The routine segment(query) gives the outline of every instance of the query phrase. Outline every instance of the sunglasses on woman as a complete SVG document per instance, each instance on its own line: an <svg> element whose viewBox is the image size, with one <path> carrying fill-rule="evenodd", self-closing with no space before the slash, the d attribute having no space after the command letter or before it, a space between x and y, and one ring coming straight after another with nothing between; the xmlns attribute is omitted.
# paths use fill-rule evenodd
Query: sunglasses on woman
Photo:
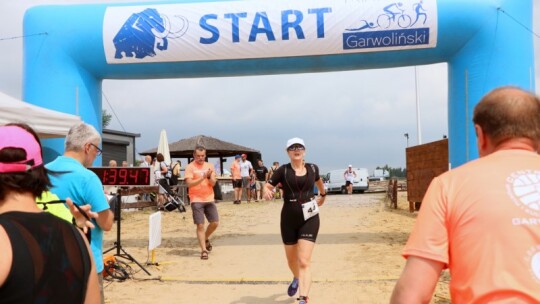
<svg viewBox="0 0 540 304"><path fill-rule="evenodd" d="M297 144L296 144L294 145L293 145L287 148L288 152L289 151L305 150L305 147L301 145Z"/></svg>

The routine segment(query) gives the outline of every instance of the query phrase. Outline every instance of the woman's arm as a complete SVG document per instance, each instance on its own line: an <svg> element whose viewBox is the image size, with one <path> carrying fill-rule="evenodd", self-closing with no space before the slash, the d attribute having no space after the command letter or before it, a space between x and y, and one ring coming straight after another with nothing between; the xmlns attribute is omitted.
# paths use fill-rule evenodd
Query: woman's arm
<svg viewBox="0 0 540 304"><path fill-rule="evenodd" d="M78 228L82 229L84 233L87 233L88 229L91 229L95 227L93 223L89 220L92 218L98 219L98 213L91 211L91 205L87 204L88 205L79 206L75 205L70 198L66 198L66 203L69 209L75 220L75 223Z"/></svg>
<svg viewBox="0 0 540 304"><path fill-rule="evenodd" d="M263 197L265 200L269 200L273 199L274 195L273 191L275 187L271 184L267 182L264 186L263 189Z"/></svg>
<svg viewBox="0 0 540 304"><path fill-rule="evenodd" d="M7 234L7 233L1 225L0 227L0 248L3 248L0 252L0 287L2 287L9 273L12 266L12 262L13 260L11 243Z"/></svg>
<svg viewBox="0 0 540 304"><path fill-rule="evenodd" d="M317 202L318 206L322 206L324 204L325 200L327 194L324 188L324 184L322 180L323 179L320 179L316 181L315 184L318 189L319 195L319 199L318 197Z"/></svg>
<svg viewBox="0 0 540 304"><path fill-rule="evenodd" d="M90 247L86 238L83 233L79 231L85 244L85 248L88 252L90 258L91 268L88 278L85 299L85 304L99 304L101 301L101 297L99 287L98 278L95 265Z"/></svg>

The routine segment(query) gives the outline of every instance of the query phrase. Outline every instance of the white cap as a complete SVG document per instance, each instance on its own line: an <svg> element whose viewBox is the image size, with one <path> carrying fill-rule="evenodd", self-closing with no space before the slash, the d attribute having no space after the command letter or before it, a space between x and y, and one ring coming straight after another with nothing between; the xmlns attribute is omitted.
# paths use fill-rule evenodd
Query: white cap
<svg viewBox="0 0 540 304"><path fill-rule="evenodd" d="M287 148L288 148L293 145L295 144L299 144L305 147L304 141L300 138L294 137L296 138L292 138L287 141L286 149Z"/></svg>
<svg viewBox="0 0 540 304"><path fill-rule="evenodd" d="M352 167L351 163L348 167Z"/></svg>

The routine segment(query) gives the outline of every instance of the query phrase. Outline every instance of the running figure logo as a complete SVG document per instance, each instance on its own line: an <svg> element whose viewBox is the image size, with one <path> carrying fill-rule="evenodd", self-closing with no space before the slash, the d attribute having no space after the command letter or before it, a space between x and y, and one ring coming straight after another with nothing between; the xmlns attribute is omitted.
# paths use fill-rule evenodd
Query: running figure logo
<svg viewBox="0 0 540 304"><path fill-rule="evenodd" d="M385 6L382 10L383 12L374 21L360 20L360 26L345 29L348 31L360 31L366 29L387 29L392 25L396 24L401 28L410 28L420 21L422 21L423 26L426 22L428 17L426 11L423 7L423 0L418 1L420 2L412 4L411 10L415 12L414 20L406 11L402 2L395 2Z"/></svg>
<svg viewBox="0 0 540 304"><path fill-rule="evenodd" d="M156 56L156 50L163 51L167 50L168 46L168 39L174 39L182 37L188 29L189 24L187 19L182 16L174 16L171 21L168 16L161 14L155 9L151 8L147 8L141 12L132 14L125 22L113 40L114 45L116 50L115 55L116 60L125 57L131 57L135 56L135 58L142 59L148 56L152 57Z"/></svg>

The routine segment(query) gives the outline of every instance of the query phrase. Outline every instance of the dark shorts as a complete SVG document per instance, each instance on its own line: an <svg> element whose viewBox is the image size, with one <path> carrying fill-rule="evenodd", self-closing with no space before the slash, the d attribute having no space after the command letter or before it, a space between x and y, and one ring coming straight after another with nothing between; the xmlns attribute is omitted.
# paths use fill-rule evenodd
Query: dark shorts
<svg viewBox="0 0 540 304"><path fill-rule="evenodd" d="M242 177L242 187L248 189L250 189L250 177Z"/></svg>
<svg viewBox="0 0 540 304"><path fill-rule="evenodd" d="M320 224L319 214L305 221L303 221L302 224L296 227L292 225L285 225L282 221L281 226L281 232L282 240L285 245L292 245L297 244L298 240L301 239L307 240L312 242L316 242L316 241Z"/></svg>
<svg viewBox="0 0 540 304"><path fill-rule="evenodd" d="M315 242L319 231L320 223L319 215L314 216L305 221L300 206L296 206L284 205L281 214L281 220L280 224L282 241L286 245L292 245L297 244L298 240L302 239Z"/></svg>
<svg viewBox="0 0 540 304"><path fill-rule="evenodd" d="M347 186L354 184L350 181L346 181L346 187L349 187Z"/></svg>
<svg viewBox="0 0 540 304"><path fill-rule="evenodd" d="M233 188L242 188L242 179L233 179L232 182Z"/></svg>
<svg viewBox="0 0 540 304"><path fill-rule="evenodd" d="M214 202L201 203L193 202L190 204L192 211L194 224L204 224L204 220L205 216L209 223L210 222L218 222L219 218L217 208Z"/></svg>

